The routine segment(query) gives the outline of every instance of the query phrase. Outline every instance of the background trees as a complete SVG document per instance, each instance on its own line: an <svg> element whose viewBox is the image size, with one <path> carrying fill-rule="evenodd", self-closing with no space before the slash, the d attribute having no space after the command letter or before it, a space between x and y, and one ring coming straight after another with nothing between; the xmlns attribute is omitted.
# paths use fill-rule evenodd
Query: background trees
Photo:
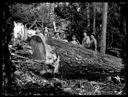
<svg viewBox="0 0 128 97"><path fill-rule="evenodd" d="M54 3L35 3L29 4L15 3L17 4L13 4L11 7L10 11L14 19L15 20L19 20L19 21L24 23L28 25L29 27L33 24L35 20L38 22L38 27L42 27L42 29L45 25L49 24L50 26L53 20L52 17L53 17L53 13Z"/></svg>
<svg viewBox="0 0 128 97"><path fill-rule="evenodd" d="M101 41L101 36L103 31L101 30L106 30L103 28L102 27L102 21L106 19L103 19L102 20L103 13L101 12L105 12L103 10L103 4L100 2L92 2L90 3L69 3L69 5L65 7L65 5L63 6L59 6L56 8L55 9L55 14L60 17L69 20L71 22L68 28L67 27L69 35L69 36L73 36L71 35L75 34L80 42L81 44L82 36L83 38L82 33L83 33L85 29L89 35L93 33L95 33L95 36L98 42L98 49L100 52L101 44L100 46L102 39ZM106 20L107 24L106 28L107 29L106 34L106 43L103 43L104 45L106 44L106 47L104 47L107 51L110 48L121 48L121 42L123 38L123 34L122 33L119 29L120 29L120 18L121 20L120 13L120 7L118 3L108 3L108 9L107 13L109 13L105 16L107 16L107 20ZM72 37L69 37L69 41L71 38ZM78 12L77 9L80 9Z"/></svg>
<svg viewBox="0 0 128 97"><path fill-rule="evenodd" d="M31 27L35 20L39 21L38 22L37 26L43 29L46 24L49 28L53 28L53 21L55 21L57 26L60 27L62 27L62 20L64 21L68 21L68 25L64 33L66 33L68 37L68 40L71 40L72 35L76 35L76 36L80 43L82 42L83 34L84 31L86 30L88 34L89 35L93 33L94 33L96 38L98 42L98 50L100 51L101 46L101 42L102 22L103 19L102 18L103 4L101 2L97 2L83 3L79 2L73 3L65 2L61 3L37 3L27 4L17 3L13 4L10 8L10 11L12 15L12 17L23 22L28 24L28 27ZM107 50L112 47L117 48L121 48L121 42L124 36L123 31L120 30L120 26L121 24L120 20L123 19L120 15L120 7L118 3L108 3L107 21L106 44L106 50Z"/></svg>

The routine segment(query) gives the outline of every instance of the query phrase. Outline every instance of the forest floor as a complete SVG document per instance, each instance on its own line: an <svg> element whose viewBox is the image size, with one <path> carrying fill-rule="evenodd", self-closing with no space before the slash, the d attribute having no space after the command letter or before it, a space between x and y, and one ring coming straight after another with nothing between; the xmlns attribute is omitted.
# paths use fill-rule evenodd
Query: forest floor
<svg viewBox="0 0 128 97"><path fill-rule="evenodd" d="M20 95L24 95L22 96L29 95L125 95L124 91L123 93L123 88L124 88L126 84L124 83L115 83L111 80L107 79L104 81L88 81L90 80L83 78L79 79L65 79L61 77L61 75L56 75L51 73L47 73L43 75L39 75L41 74L37 71L32 69L36 67L40 69L41 63L35 63L31 60L32 58L32 56L30 51L27 47L27 49L15 50L17 48L13 48L15 49L9 51L12 53L12 57L11 57L13 65L16 67L16 71L14 73L14 81L11 87L12 91L11 89L8 93L3 92L3 95L14 95L12 96ZM5 89L6 91L6 86Z"/></svg>

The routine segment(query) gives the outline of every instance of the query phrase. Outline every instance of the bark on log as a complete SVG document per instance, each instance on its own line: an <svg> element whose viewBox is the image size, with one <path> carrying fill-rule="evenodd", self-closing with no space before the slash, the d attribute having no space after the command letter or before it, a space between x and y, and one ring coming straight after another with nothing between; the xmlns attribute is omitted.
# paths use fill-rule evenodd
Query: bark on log
<svg viewBox="0 0 128 97"><path fill-rule="evenodd" d="M71 43L66 42L50 38L49 36L46 41L47 44L51 46L55 47L54 52L60 56L60 66L59 70L62 77L65 78L75 78L86 77L88 79L93 80L93 78L96 79L103 78L111 74L118 74L123 67L124 67L122 63L122 59L120 58L115 57L110 55L104 54L104 55L98 52L97 53L91 50L83 48L83 47L76 45L74 45Z"/></svg>

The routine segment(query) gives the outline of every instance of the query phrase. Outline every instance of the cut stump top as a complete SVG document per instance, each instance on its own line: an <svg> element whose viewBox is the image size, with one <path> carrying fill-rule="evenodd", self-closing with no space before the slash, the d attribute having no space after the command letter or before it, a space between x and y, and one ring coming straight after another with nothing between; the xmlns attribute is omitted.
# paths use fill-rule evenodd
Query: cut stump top
<svg viewBox="0 0 128 97"><path fill-rule="evenodd" d="M45 62L46 58L46 49L43 41L44 39L43 40L44 36L40 34L36 35L35 35L31 37L30 44L32 48L33 54L33 58L36 60L44 60Z"/></svg>

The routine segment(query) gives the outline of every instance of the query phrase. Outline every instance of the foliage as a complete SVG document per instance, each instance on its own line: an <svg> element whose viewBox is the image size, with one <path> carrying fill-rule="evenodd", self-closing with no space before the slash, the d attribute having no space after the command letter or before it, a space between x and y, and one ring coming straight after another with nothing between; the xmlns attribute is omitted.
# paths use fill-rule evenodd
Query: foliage
<svg viewBox="0 0 128 97"><path fill-rule="evenodd" d="M93 32L92 27L93 22L93 18L92 3L69 3L69 5L68 6L64 4L62 5L64 6L59 6L55 8L55 12L57 15L58 16L62 18L70 21L71 22L68 28L69 38L70 41L72 36L72 35L76 35L77 39L81 42L83 37L83 35L82 35L85 29L89 35ZM96 26L98 30L99 28L100 23L101 25L101 15L102 9L101 11L102 7L102 3L96 3L96 16L100 18L96 18ZM88 14L87 11L88 10L90 11L90 15L88 18L87 14ZM90 25L88 28L88 19L90 20ZM80 9L78 12L79 7Z"/></svg>
<svg viewBox="0 0 128 97"><path fill-rule="evenodd" d="M38 21L43 23L40 24L44 26L44 25L49 23L51 22L50 15L51 10L50 9L50 4L48 5L45 3L37 3L27 4L17 3L13 5L12 4L10 11L12 15L14 18L19 18L16 20L20 20L20 22L31 24L32 23L36 20L38 20Z"/></svg>
<svg viewBox="0 0 128 97"><path fill-rule="evenodd" d="M108 9L109 7L108 12L108 26L107 24L108 28L107 26L108 37L111 37L108 39L112 41L108 41L108 44L112 43L112 47L122 48L121 47L122 41L121 43L122 39L123 34L120 32L120 8L118 4L119 3L109 3L109 5Z"/></svg>
<svg viewBox="0 0 128 97"><path fill-rule="evenodd" d="M74 34L75 34L80 43L83 37L82 33L83 33L85 29L89 35L93 32L92 29L93 29L92 24L93 26L93 18L92 3L80 3L79 2L77 3L69 3L69 5L66 5L64 2L63 6L57 5L59 6L55 8L55 14L61 18L69 20L71 22L68 28L69 38L70 41L72 36ZM108 12L107 35L107 46L111 47L110 46L111 42L112 43L112 47L116 47L120 48L121 47L122 35L120 31L120 7L118 3L108 3ZM101 35L101 27L100 27L102 24L102 3L97 2L95 3L96 5L96 35L95 35L98 42L99 43ZM90 10L90 16L88 19L87 15L87 10L89 10ZM90 20L90 27L88 28L88 20L89 18ZM77 11L78 8L80 8L80 11ZM90 8L88 9L88 4L89 4ZM113 45L114 44L116 45Z"/></svg>
<svg viewBox="0 0 128 97"><path fill-rule="evenodd" d="M29 22L34 20L32 19L36 17L36 14L33 9L33 4L28 4L30 5L19 3L17 3L13 5L10 10L13 16L19 18L21 21L26 22L24 21Z"/></svg>
<svg viewBox="0 0 128 97"><path fill-rule="evenodd" d="M85 26L87 26L87 22L83 17L82 11L80 12L77 11L77 7L79 6L79 2L76 6L76 3L69 3L69 5L68 6L64 4L63 6L58 6L55 8L55 12L57 15L58 16L62 18L70 21L71 22L67 29L68 29L69 39L70 41L72 36L72 35L76 35L76 36L80 42L81 41L82 41L80 37L82 37L83 30L85 29Z"/></svg>

